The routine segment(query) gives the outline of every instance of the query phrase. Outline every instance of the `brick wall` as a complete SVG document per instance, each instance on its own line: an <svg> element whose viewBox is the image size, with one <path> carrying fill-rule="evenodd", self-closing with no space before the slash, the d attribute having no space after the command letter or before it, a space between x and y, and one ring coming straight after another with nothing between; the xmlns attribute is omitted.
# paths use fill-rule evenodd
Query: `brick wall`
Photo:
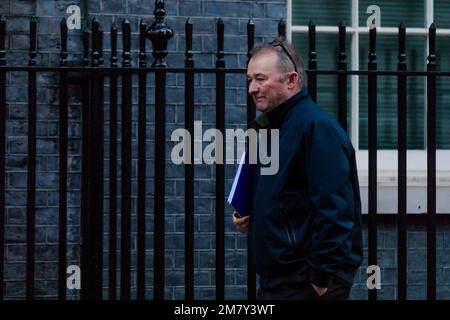
<svg viewBox="0 0 450 320"><path fill-rule="evenodd" d="M285 0L237 1L198 1L166 0L167 22L176 35L169 41L169 66L184 66L184 28L188 16L194 25L193 45L195 65L201 67L213 67L215 63L216 39L216 22L220 16L225 24L225 58L227 67L246 67L246 26L250 16L255 22L256 42L272 39L277 34L277 22L287 14ZM82 25L88 25L93 16L98 17L105 34L105 63L109 64L109 29L114 20L119 26L125 17L131 22L133 49L138 47L138 23L143 18L149 25L153 20L154 1L134 0L111 0L69 1L25 0L19 1L5 0L0 3L0 13L8 17L8 64L27 64L28 30L28 18L37 15L39 22L38 65L57 65L59 57L59 25L68 5L74 3L82 6L86 19ZM57 74L46 73L39 76L38 105L38 135L36 241L36 293L39 298L55 298L57 293L58 187L58 92L55 87ZM26 73L11 73L8 79L7 93L8 105L7 130L7 168L6 255L5 259L6 297L10 299L25 298L25 278L27 125ZM195 298L210 299L215 298L215 206L214 167L199 164L195 169L195 272ZM166 197L166 299L182 299L184 294L184 168L171 163L169 157L173 143L167 142ZM70 100L69 195L68 264L79 264L80 242L79 215L81 158L80 127L80 89L73 85ZM231 219L227 219L225 244L226 270L226 299L241 299L246 297L246 238L237 233L231 223ZM153 230L154 146L154 78L150 75L148 81L147 206L147 298L152 298ZM426 237L422 222L412 223L408 236L409 254L408 294L412 298L424 298L426 294ZM383 286L379 298L390 299L396 298L396 230L392 219L385 218L379 227L379 255ZM226 104L226 128L245 127L246 111L245 75L227 75ZM215 75L196 75L195 120L203 120L203 131L215 125ZM184 75L169 74L167 78L167 141L173 129L184 127ZM449 288L444 285L450 279L449 224L439 224L438 243L438 298L450 298ZM136 150L137 90L136 86L133 90L133 200L136 196L137 154ZM80 62L81 33L77 30L69 30L69 61ZM355 299L367 299L365 268L362 268L351 296ZM108 190L105 182L105 259L108 253ZM105 102L105 145L108 150L109 105ZM227 191L234 173L234 166L226 165ZM135 271L136 236L132 234L132 270ZM77 291L68 291L69 298L78 298ZM133 65L137 63L137 51L133 50ZM109 161L105 159L105 173L107 178ZM136 232L136 220L134 215L132 231ZM104 277L107 281L108 272L106 263ZM151 43L147 41L147 51L151 51ZM107 83L104 97L108 97ZM106 286L104 296L108 298Z"/></svg>
<svg viewBox="0 0 450 320"><path fill-rule="evenodd" d="M54 73L38 73L37 125L36 222L35 234L36 240L35 258L36 262L35 282L36 296L40 298L51 298L57 295L58 189L58 137L59 133L58 112L58 92L55 85L59 77ZM21 71L7 74L7 116L6 135L7 165L5 251L5 296L10 299L25 298L26 222L27 136L28 128L27 75ZM0 14L7 16L7 64L28 65L29 27L29 17L36 16L38 20L38 46L37 65L57 65L59 61L59 24L66 11L67 6L78 1L7 1L0 3ZM68 215L68 247L67 252L69 264L78 264L79 256L79 214L81 158L79 88L70 87L69 110L70 117L69 134L69 153L68 166L69 170ZM68 48L71 53L70 60L80 60L80 32L74 30L69 35ZM77 292L68 292L69 297L76 297Z"/></svg>

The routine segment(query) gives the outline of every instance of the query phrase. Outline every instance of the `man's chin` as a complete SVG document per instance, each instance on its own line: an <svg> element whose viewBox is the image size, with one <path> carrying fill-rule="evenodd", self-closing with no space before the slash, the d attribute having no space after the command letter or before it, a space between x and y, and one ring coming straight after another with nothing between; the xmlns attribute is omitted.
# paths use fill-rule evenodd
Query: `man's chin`
<svg viewBox="0 0 450 320"><path fill-rule="evenodd" d="M268 109L269 109L267 105L263 104L255 104L256 108L261 112L263 112L263 113L268 111Z"/></svg>

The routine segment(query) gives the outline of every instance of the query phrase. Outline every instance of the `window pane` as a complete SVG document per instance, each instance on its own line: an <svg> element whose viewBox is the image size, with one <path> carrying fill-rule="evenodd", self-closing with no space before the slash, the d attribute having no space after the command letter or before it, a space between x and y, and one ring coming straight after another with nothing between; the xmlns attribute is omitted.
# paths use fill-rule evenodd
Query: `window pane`
<svg viewBox="0 0 450 320"><path fill-rule="evenodd" d="M377 129L378 149L397 149L397 78L392 76L378 76L377 81ZM424 115L426 98L424 94L425 82L425 77L413 77L411 76L407 78L407 145L409 149L424 149ZM378 70L397 70L398 42L398 36L379 35L377 38L377 56ZM424 70L425 66L425 52L426 38L417 36L407 36L406 43L407 65L408 70ZM360 83L359 114L360 120L360 149L368 149L368 85L367 76L360 76ZM367 70L368 58L368 51L369 35L360 36L360 70Z"/></svg>
<svg viewBox="0 0 450 320"><path fill-rule="evenodd" d="M450 110L449 106L450 96L450 77L437 77L437 98L436 105L436 129L437 149L450 149ZM436 55L437 70L442 71L450 71L450 65L449 55L450 49L450 37L437 37L436 44L437 42Z"/></svg>
<svg viewBox="0 0 450 320"><path fill-rule="evenodd" d="M334 70L337 68L338 50L338 34L316 34L317 67L319 70L330 69ZM337 75L317 75L317 101L320 107L324 109L337 119L338 117ZM309 47L308 34L293 33L292 38L293 45L297 48L304 60L305 69L307 68L309 56L308 53ZM350 127L351 99L350 76L347 81L348 85L347 96L348 99L347 112L348 123ZM348 67L350 70L351 62L351 57L349 53L349 49L347 49L347 60ZM351 36L347 34L347 48L349 48L350 44Z"/></svg>
<svg viewBox="0 0 450 320"><path fill-rule="evenodd" d="M341 21L347 26L351 25L351 0L338 1L332 0L301 0L303 1L292 0L292 21L293 25L308 25L311 20L317 25L337 26Z"/></svg>
<svg viewBox="0 0 450 320"><path fill-rule="evenodd" d="M450 4L448 0L434 0L434 22L436 23L436 27L439 28L450 28Z"/></svg>
<svg viewBox="0 0 450 320"><path fill-rule="evenodd" d="M381 27L398 27L402 20L406 27L425 27L425 5L424 0L404 0L400 1L384 0L378 0L375 2L371 0L359 0L359 26L367 26L367 20L371 15L373 13L367 13L367 8L371 5L377 5L380 9L380 19Z"/></svg>

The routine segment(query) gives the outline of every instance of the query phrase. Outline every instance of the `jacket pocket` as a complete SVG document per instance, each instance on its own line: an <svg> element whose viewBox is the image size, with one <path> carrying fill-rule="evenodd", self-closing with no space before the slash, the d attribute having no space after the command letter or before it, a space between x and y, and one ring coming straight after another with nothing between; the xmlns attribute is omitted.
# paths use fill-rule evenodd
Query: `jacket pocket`
<svg viewBox="0 0 450 320"><path fill-rule="evenodd" d="M282 221L285 233L286 233L288 240L292 248L292 249L296 249L297 245L297 241L292 223L291 223L286 210L283 206L279 210Z"/></svg>

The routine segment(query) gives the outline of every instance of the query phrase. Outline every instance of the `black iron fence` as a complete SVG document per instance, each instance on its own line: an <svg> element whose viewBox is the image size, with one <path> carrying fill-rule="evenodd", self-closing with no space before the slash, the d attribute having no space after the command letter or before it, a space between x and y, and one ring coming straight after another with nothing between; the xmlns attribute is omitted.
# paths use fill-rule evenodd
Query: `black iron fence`
<svg viewBox="0 0 450 320"><path fill-rule="evenodd" d="M67 227L68 87L71 74L82 74L82 137L81 236L82 240L81 261L81 299L130 299L131 275L131 236L132 192L131 188L132 148L132 75L138 75L138 130L137 249L137 299L145 299L146 277L146 212L151 211L154 217L154 283L154 299L164 299L165 279L165 183L166 75L170 73L185 74L185 128L193 133L195 96L194 75L208 73L216 75L216 129L225 132L225 74L236 73L245 77L246 70L242 68L226 68L224 57L224 25L221 19L217 22L217 48L215 68L196 68L192 50L193 25L188 19L186 23L185 68L169 68L166 62L167 44L174 32L164 23L165 12L163 2L157 1L154 23L148 28L142 20L139 30L139 59L137 67L132 67L130 22L124 20L121 27L123 47L120 66L117 48L118 26L112 25L110 32L111 42L109 67L103 59L103 32L98 20L92 19L92 31L83 31L83 57L81 66L67 66L67 28L65 18L61 22L61 49L59 66L37 66L36 61L37 20L30 20L29 66L12 66L7 64L5 46L7 24L4 18L0 18L0 299L4 294L5 202L6 170L5 166L6 82L6 73L20 71L28 73L28 138L26 236L26 297L33 300L35 292L36 126L36 97L38 86L35 75L44 72L57 72L59 76L59 220L58 299L66 299ZM347 27L339 25L339 56L336 70L317 70L315 42L315 27L311 22L309 29L308 85L311 96L316 100L317 90L317 77L321 75L335 75L338 86L338 120L347 131L347 79L349 75L368 76L369 144L369 164L368 265L377 265L377 78L381 76L397 76L398 87L398 299L406 299L407 244L406 237L407 198L406 187L406 138L407 76L423 76L427 78L427 142L428 165L427 286L428 299L436 299L436 77L450 76L450 72L436 72L435 42L436 29L433 23L429 30L429 50L427 71L406 71L405 26L399 26L398 71L378 71L376 56L376 29L370 29L370 49L367 71L347 70L345 37ZM216 164L215 198L216 236L216 299L224 299L225 276L225 188L225 168L223 164ZM194 300L194 164L185 164L185 299ZM154 208L146 206L146 92L148 74L154 74L155 94L155 175ZM108 286L103 285L103 222L104 141L103 130L105 123L103 113L105 99L109 99L110 110L109 127L109 217ZM121 152L120 185L121 207L117 208L118 172L117 162L118 110L121 106ZM256 279L249 251L248 260L248 299L255 299ZM247 26L249 60L254 44L254 25L251 19ZM145 45L146 37L152 41L154 62L149 67ZM255 116L255 108L252 99L247 96L247 119L249 123ZM120 249L116 247L118 210L121 218L121 238ZM281 21L278 26L279 36L286 36L285 24ZM104 97L104 81L109 78L109 97ZM376 290L369 290L369 299L376 299ZM109 296L103 296L103 287L109 287ZM120 284L116 277L116 270L120 270ZM120 287L120 297L116 297L116 287ZM118 99L117 89L121 89L121 99ZM115 259L119 250L120 262Z"/></svg>

